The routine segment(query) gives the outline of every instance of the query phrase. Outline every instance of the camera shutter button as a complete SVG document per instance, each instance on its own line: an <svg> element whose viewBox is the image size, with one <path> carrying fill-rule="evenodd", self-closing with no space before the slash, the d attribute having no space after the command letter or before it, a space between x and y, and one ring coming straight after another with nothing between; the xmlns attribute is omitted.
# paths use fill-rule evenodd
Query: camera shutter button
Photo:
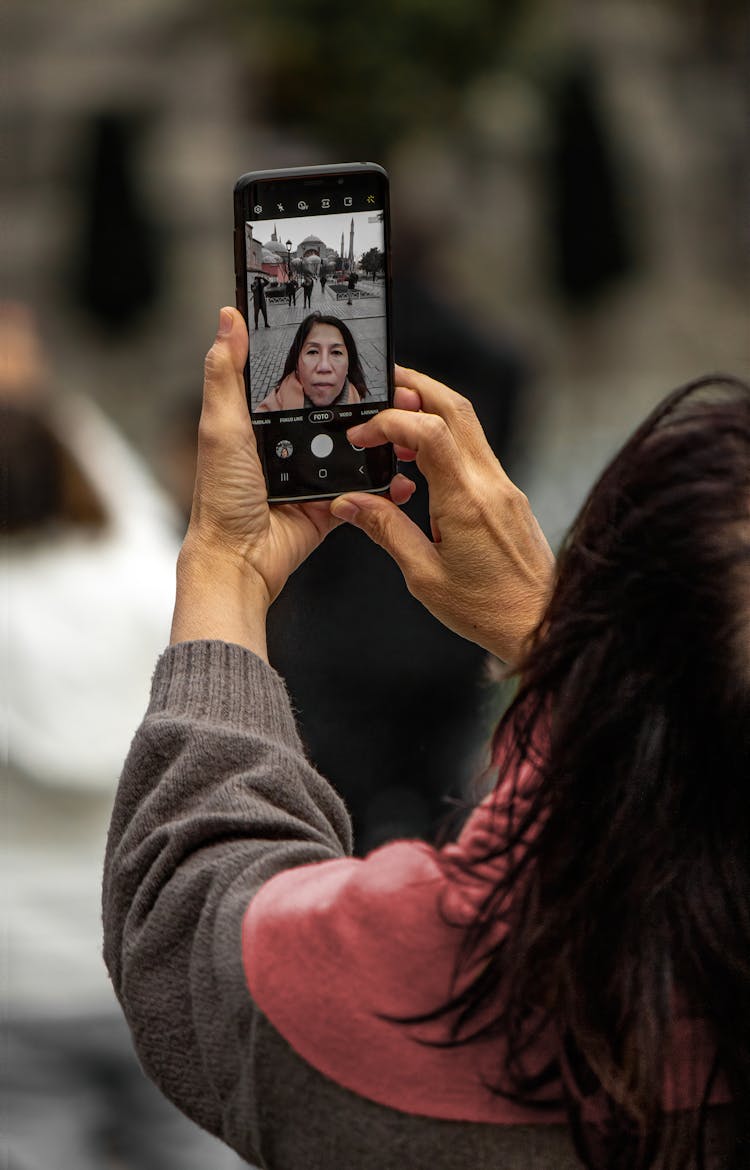
<svg viewBox="0 0 750 1170"><path fill-rule="evenodd" d="M322 459L326 458L331 454L334 445L331 436L325 433L321 433L314 436L310 445L311 452L318 458Z"/></svg>

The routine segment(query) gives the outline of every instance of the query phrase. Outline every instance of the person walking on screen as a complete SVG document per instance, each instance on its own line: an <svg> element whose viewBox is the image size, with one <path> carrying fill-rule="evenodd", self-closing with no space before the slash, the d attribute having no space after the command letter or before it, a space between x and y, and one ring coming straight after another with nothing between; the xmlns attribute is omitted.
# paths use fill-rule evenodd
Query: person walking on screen
<svg viewBox="0 0 750 1170"><path fill-rule="evenodd" d="M267 310L267 303L265 293L265 285L269 282L264 278L257 274L251 284L251 288L253 304L254 324L256 331L258 327L259 314L262 314L265 325L268 329L269 325Z"/></svg>
<svg viewBox="0 0 750 1170"><path fill-rule="evenodd" d="M303 290L303 309L311 308L311 296L313 288L313 279L310 273L306 272L303 278L302 284Z"/></svg>

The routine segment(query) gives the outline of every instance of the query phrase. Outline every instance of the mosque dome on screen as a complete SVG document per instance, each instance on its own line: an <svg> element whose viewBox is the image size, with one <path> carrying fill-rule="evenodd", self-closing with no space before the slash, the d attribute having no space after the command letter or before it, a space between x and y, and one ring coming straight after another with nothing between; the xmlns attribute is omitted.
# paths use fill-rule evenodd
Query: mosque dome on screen
<svg viewBox="0 0 750 1170"><path fill-rule="evenodd" d="M273 239L263 245L264 252L266 251L275 255L276 256L281 256L286 257L287 253L285 245L277 240Z"/></svg>
<svg viewBox="0 0 750 1170"><path fill-rule="evenodd" d="M310 235L301 241L298 251L302 256L315 255L322 256L329 250L322 239L313 235Z"/></svg>

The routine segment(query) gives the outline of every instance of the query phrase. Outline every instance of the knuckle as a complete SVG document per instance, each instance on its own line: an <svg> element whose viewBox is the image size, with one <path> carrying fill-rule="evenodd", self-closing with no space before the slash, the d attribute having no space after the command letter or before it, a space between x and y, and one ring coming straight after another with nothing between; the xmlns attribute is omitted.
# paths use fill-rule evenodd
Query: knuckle
<svg viewBox="0 0 750 1170"><path fill-rule="evenodd" d="M205 449L216 445L218 433L215 417L204 409L201 414L198 426L198 441L200 446Z"/></svg>
<svg viewBox="0 0 750 1170"><path fill-rule="evenodd" d="M427 440L435 444L444 442L447 436L448 428L444 419L440 416L431 414L423 416L423 427Z"/></svg>
<svg viewBox="0 0 750 1170"><path fill-rule="evenodd" d="M476 413L472 403L469 399L457 393L456 392L454 402L454 408L457 415L466 422L473 422L476 420Z"/></svg>
<svg viewBox="0 0 750 1170"><path fill-rule="evenodd" d="M225 376L229 365L226 354L214 344L208 351L204 360L204 372L205 380L210 383L215 381Z"/></svg>
<svg viewBox="0 0 750 1170"><path fill-rule="evenodd" d="M396 519L389 506L362 509L362 526L376 543L391 553L400 562L398 551L398 543L395 525Z"/></svg>
<svg viewBox="0 0 750 1170"><path fill-rule="evenodd" d="M523 491L510 482L506 490L506 506L516 513L521 514L529 511L530 509L528 498Z"/></svg>
<svg viewBox="0 0 750 1170"><path fill-rule="evenodd" d="M217 362L217 357L214 346L212 346L205 355L204 362L204 375L206 380L210 381L215 374Z"/></svg>
<svg viewBox="0 0 750 1170"><path fill-rule="evenodd" d="M216 446L227 441L236 442L238 430L230 413L220 404L209 405L203 407L198 426L198 435L199 443L203 446Z"/></svg>
<svg viewBox="0 0 750 1170"><path fill-rule="evenodd" d="M419 598L430 592L434 584L434 576L433 569L426 557L420 556L413 560L404 573L404 577L407 587L412 595Z"/></svg>
<svg viewBox="0 0 750 1170"><path fill-rule="evenodd" d="M378 509L367 512L366 521L370 528L371 533L375 535L378 539L378 543L388 544L392 529L392 524L391 519L387 512Z"/></svg>
<svg viewBox="0 0 750 1170"><path fill-rule="evenodd" d="M409 569L404 571L404 577L405 583L410 594L416 598L421 599L429 588L429 584L427 575L419 565L412 565Z"/></svg>
<svg viewBox="0 0 750 1170"><path fill-rule="evenodd" d="M457 469L455 477L456 485L456 501L462 500L467 508L474 509L492 495L490 488L482 469L470 464L464 463Z"/></svg>
<svg viewBox="0 0 750 1170"><path fill-rule="evenodd" d="M434 581L431 575L423 573L418 570L414 570L408 573L404 573L404 579L408 593L432 612L436 612L438 592Z"/></svg>

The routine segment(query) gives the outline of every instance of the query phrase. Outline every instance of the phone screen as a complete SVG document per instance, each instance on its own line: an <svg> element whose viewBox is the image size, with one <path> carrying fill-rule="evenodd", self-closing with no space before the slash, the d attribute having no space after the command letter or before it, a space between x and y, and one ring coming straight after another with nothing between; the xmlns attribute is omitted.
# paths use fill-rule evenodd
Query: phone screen
<svg viewBox="0 0 750 1170"><path fill-rule="evenodd" d="M238 185L241 210L236 251L242 262L238 276L238 297L243 296L249 331L248 400L271 500L332 497L345 490L385 490L393 473L393 455L389 447L364 451L349 444L345 430L391 404L392 388L389 299L387 179L382 172L357 166L350 171L322 171L265 177L246 176Z"/></svg>

